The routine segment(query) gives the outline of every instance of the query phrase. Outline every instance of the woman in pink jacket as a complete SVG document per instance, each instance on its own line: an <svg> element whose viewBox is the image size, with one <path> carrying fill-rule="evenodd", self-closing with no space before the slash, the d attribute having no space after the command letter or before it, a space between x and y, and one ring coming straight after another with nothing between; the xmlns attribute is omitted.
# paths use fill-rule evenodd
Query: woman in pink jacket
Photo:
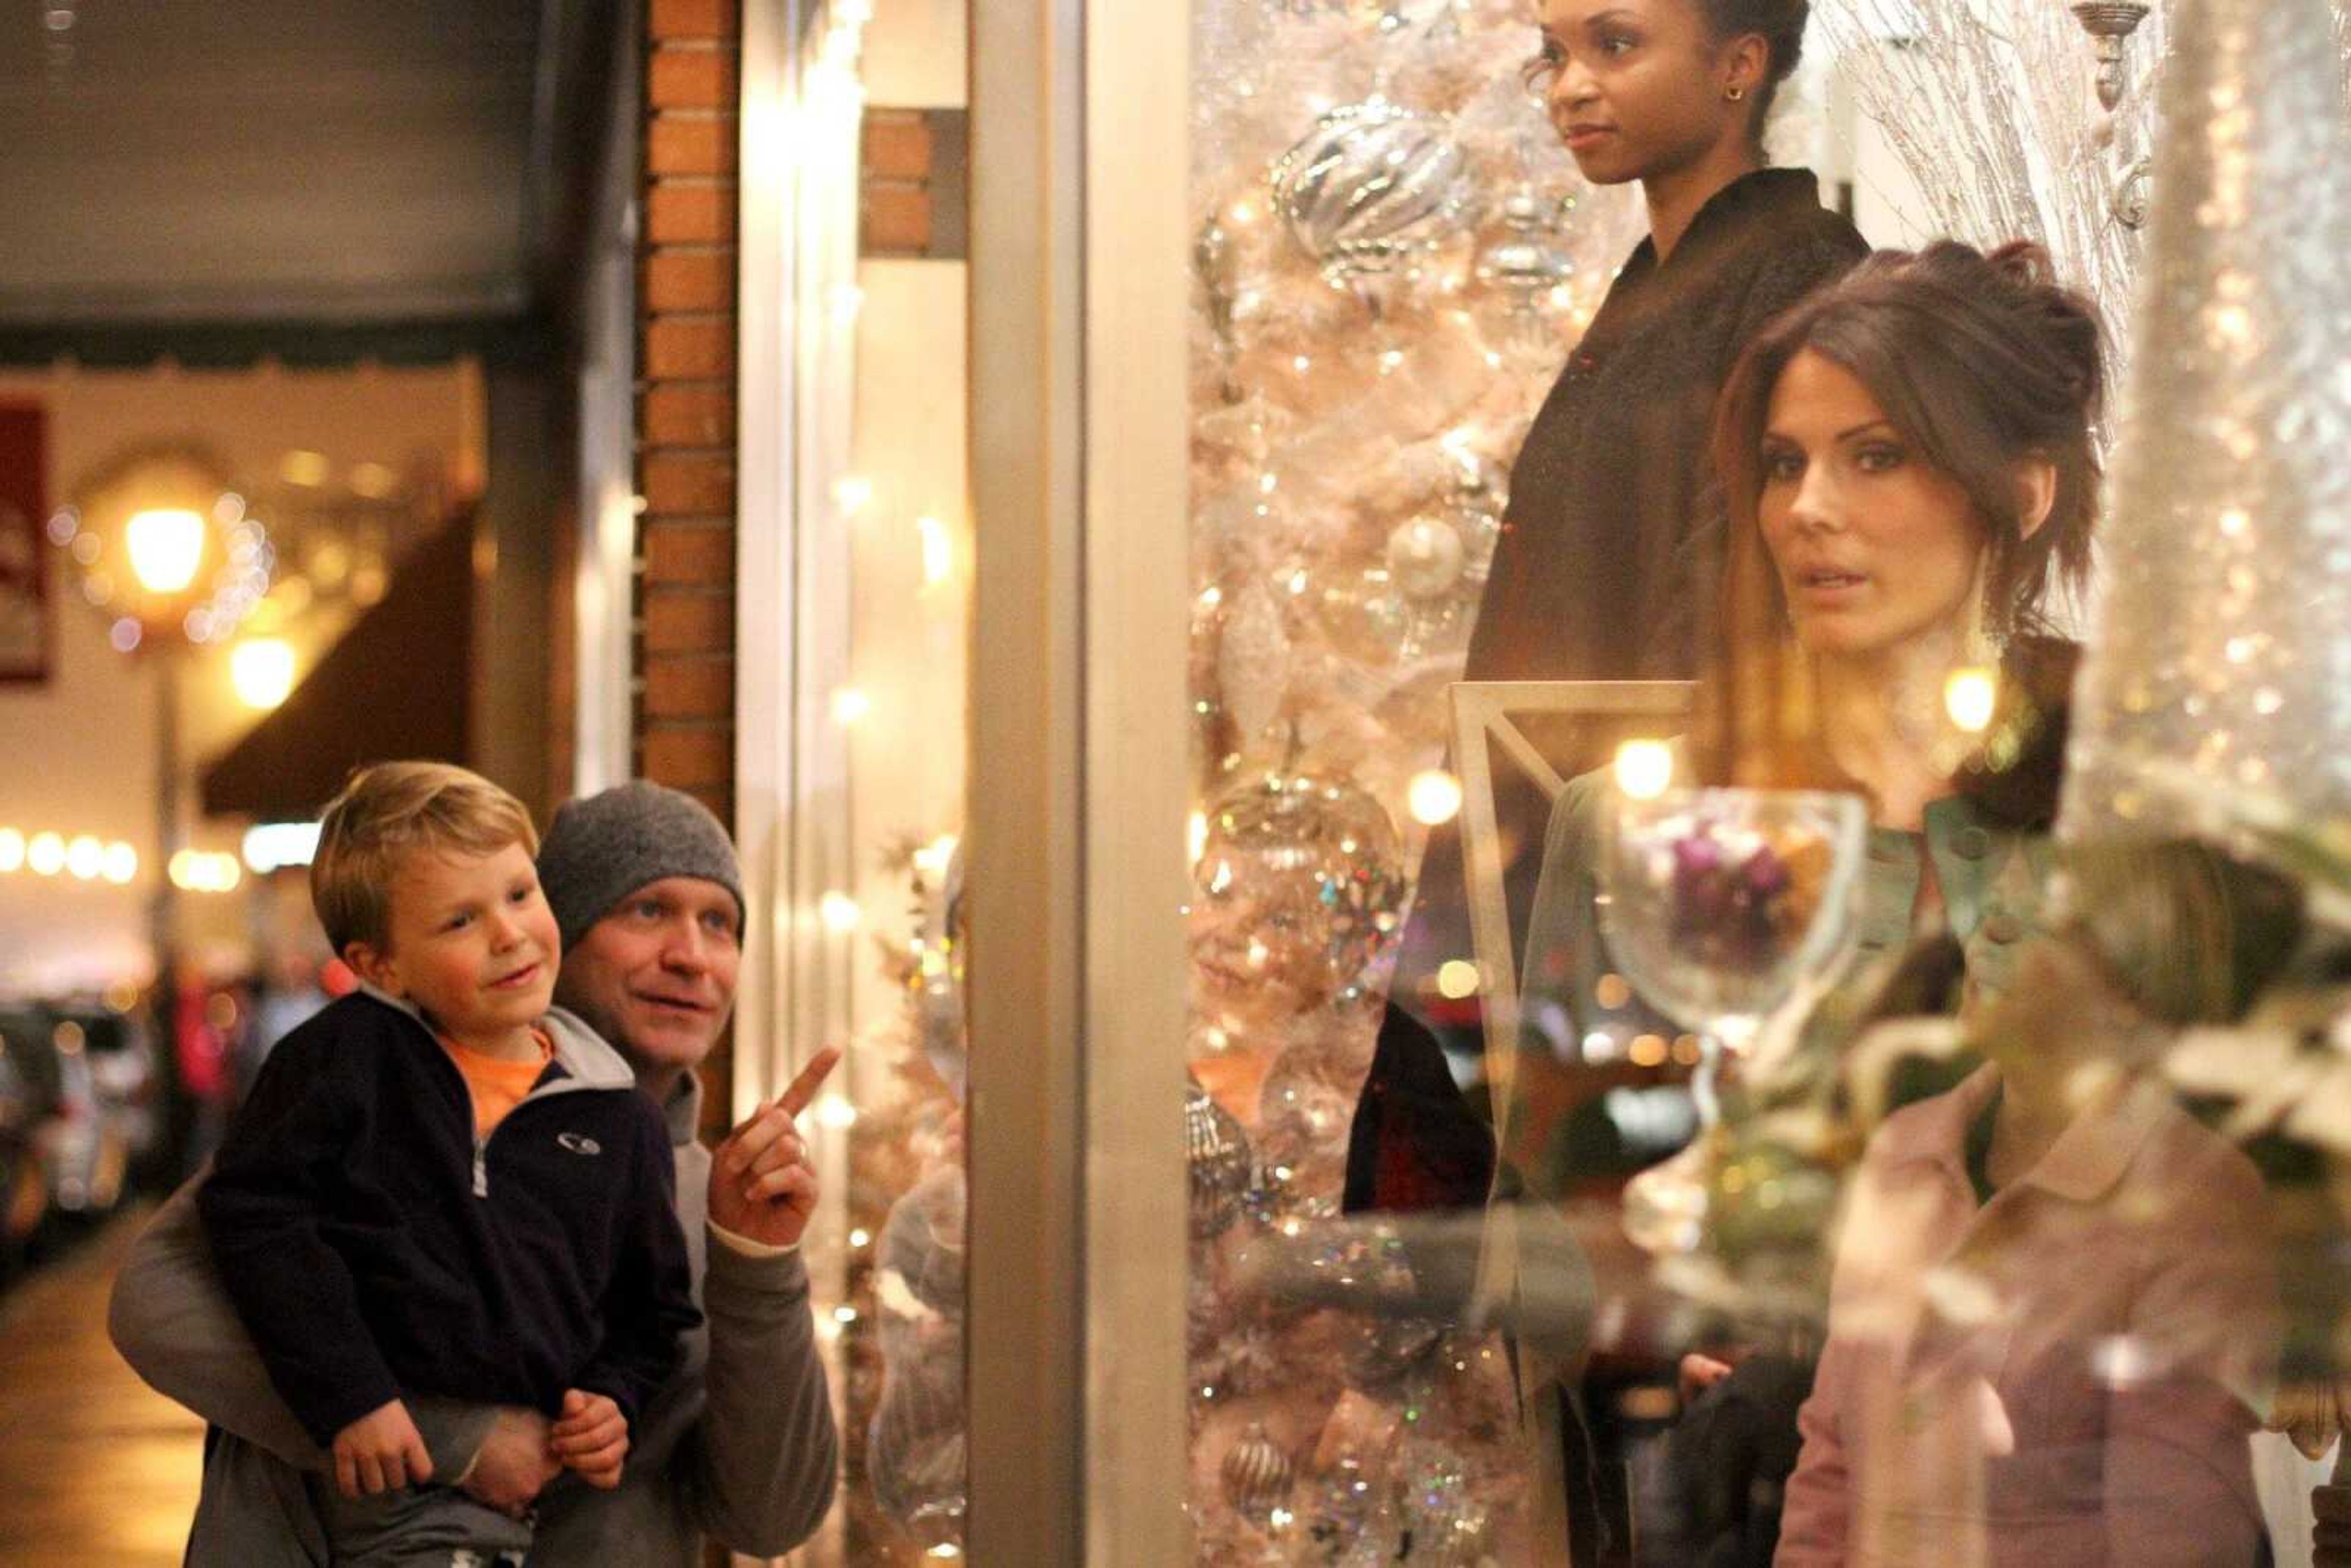
<svg viewBox="0 0 2351 1568"><path fill-rule="evenodd" d="M2075 865L2075 907L2095 917L2045 933L2046 837L2025 845L1994 883L1960 873L1990 857L1995 838L1980 824L1937 851L1936 823L1953 800L2049 787L2002 759L2004 738L2045 729L2050 695L2009 678L1993 724L1970 753L1948 727L1942 699L1955 669L2018 669L2022 651L2047 639L2043 591L2086 565L2098 479L2088 434L2100 395L2099 323L2087 303L2050 282L2041 253L2019 246L1989 256L1948 242L1916 256L1877 256L1780 319L1750 346L1725 390L1716 443L1730 511L1725 656L1706 692L1721 776L1740 783L1858 788L1872 804L1873 852L1914 860L1909 907L1879 915L1965 936L1961 1028L1991 1062L1956 1089L1897 1112L1877 1134L1857 1176L1838 1245L1827 1348L1801 1423L1804 1445L1786 1492L1776 1562L1787 1568L2253 1563L2262 1536L2247 1455L2275 1338L2259 1182L2249 1162L2176 1110L2140 1059L2117 1046L2237 1007L2253 956L2289 949L2293 920L2261 882L2189 849L2120 852Z"/></svg>
<svg viewBox="0 0 2351 1568"><path fill-rule="evenodd" d="M2153 1067L2161 1044L2179 1025L2237 1017L2295 945L2299 910L2285 884L2190 844L2077 848L2066 858L2073 917L2022 955L2014 988L1965 1029L1988 1063L1954 1090L1896 1112L1872 1139L1842 1220L1827 1345L1800 1423L1804 1447L1789 1486L1776 1563L1784 1568L2231 1565L2259 1562L2263 1530L2247 1448L2273 1376L2277 1312L2262 1182L2245 1155L2181 1112Z"/></svg>

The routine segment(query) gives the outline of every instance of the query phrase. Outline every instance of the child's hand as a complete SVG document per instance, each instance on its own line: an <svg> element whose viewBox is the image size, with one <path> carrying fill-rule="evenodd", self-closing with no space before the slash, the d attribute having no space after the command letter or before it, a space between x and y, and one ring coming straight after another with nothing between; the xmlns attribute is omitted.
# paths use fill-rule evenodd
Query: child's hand
<svg viewBox="0 0 2351 1568"><path fill-rule="evenodd" d="M616 1490L620 1484L630 1441L628 1425L614 1401L606 1396L573 1389L564 1395L560 1416L551 1429L549 1448L555 1458L589 1484L603 1490Z"/></svg>
<svg viewBox="0 0 2351 1568"><path fill-rule="evenodd" d="M346 1498L372 1495L430 1479L434 1468L423 1440L404 1404L396 1398L347 1426L335 1436L331 1448L338 1487Z"/></svg>

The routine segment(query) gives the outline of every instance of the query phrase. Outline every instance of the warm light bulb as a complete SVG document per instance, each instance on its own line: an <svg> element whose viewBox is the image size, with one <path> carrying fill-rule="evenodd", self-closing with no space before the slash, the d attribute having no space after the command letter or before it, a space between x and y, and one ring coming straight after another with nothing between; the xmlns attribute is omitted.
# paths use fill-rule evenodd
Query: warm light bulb
<svg viewBox="0 0 2351 1568"><path fill-rule="evenodd" d="M248 707L258 710L270 710L281 705L291 692L295 681L296 657L291 644L277 638L253 638L239 642L230 652L230 670L232 684L239 699Z"/></svg>
<svg viewBox="0 0 2351 1568"><path fill-rule="evenodd" d="M66 869L76 880L89 881L97 879L103 870L105 856L104 845L93 836L84 834L76 836L67 846Z"/></svg>
<svg viewBox="0 0 2351 1568"><path fill-rule="evenodd" d="M831 704L831 714L835 723L844 727L852 727L867 716L872 711L872 700L863 691L851 687L842 687L833 693Z"/></svg>
<svg viewBox="0 0 2351 1568"><path fill-rule="evenodd" d="M1479 972L1475 965L1465 960L1456 959L1444 963L1437 974L1437 984L1439 994L1449 999L1464 999L1477 994L1479 988Z"/></svg>
<svg viewBox="0 0 2351 1568"><path fill-rule="evenodd" d="M26 847L24 834L18 829L11 828L0 828L0 873L13 873L22 869L26 862Z"/></svg>
<svg viewBox="0 0 2351 1568"><path fill-rule="evenodd" d="M1657 799L1671 786L1675 763L1669 744L1656 740L1637 739L1627 741L1618 748L1614 762L1614 777L1619 789L1630 799L1645 800Z"/></svg>
<svg viewBox="0 0 2351 1568"><path fill-rule="evenodd" d="M1463 792L1459 781L1450 773L1441 770L1429 770L1416 776L1408 784L1407 801L1411 814L1417 822L1433 827L1450 821L1459 813L1463 801Z"/></svg>
<svg viewBox="0 0 2351 1568"><path fill-rule="evenodd" d="M855 931L862 923L862 913L856 900L845 893L831 892L824 894L820 903L820 915L826 927L836 934L846 935Z"/></svg>
<svg viewBox="0 0 2351 1568"><path fill-rule="evenodd" d="M170 596L183 591L193 582L204 554L205 529L204 519L195 512L185 508L162 508L140 511L130 519L126 528L127 546L134 574L150 593Z"/></svg>
<svg viewBox="0 0 2351 1568"><path fill-rule="evenodd" d="M107 846L103 856L102 873L108 882L116 885L127 885L135 880L139 870L139 858L135 849L127 841L116 841Z"/></svg>
<svg viewBox="0 0 2351 1568"><path fill-rule="evenodd" d="M870 505L873 496L873 488L870 480L857 476L848 476L838 481L833 489L834 500L844 516L854 516Z"/></svg>
<svg viewBox="0 0 2351 1568"><path fill-rule="evenodd" d="M926 516L917 518L916 527L920 541L925 588L936 588L953 575L955 557L953 538L946 524L937 517Z"/></svg>
<svg viewBox="0 0 2351 1568"><path fill-rule="evenodd" d="M1948 679L1945 693L1946 709L1954 726L1966 734L1981 734L1991 726L1997 705L1998 688L1996 674L1988 668L1970 667L1955 670Z"/></svg>
<svg viewBox="0 0 2351 1568"><path fill-rule="evenodd" d="M67 856L66 842L59 834L46 831L34 835L27 847L26 862L35 873L43 876L56 876L65 868Z"/></svg>

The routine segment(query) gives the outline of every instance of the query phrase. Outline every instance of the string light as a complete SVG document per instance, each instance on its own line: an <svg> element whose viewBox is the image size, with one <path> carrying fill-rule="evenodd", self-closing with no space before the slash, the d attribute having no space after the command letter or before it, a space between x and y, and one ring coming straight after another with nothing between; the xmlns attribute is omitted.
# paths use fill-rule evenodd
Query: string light
<svg viewBox="0 0 2351 1568"><path fill-rule="evenodd" d="M1978 666L1955 670L1949 678L1945 691L1945 706L1953 725L1962 732L1972 735L1980 734L1989 728L1996 713L1998 688L1995 672Z"/></svg>
<svg viewBox="0 0 2351 1568"><path fill-rule="evenodd" d="M1675 763L1669 744L1653 739L1627 740L1617 751L1613 770L1619 789L1630 799L1641 800L1654 800L1663 795L1671 786Z"/></svg>
<svg viewBox="0 0 2351 1568"><path fill-rule="evenodd" d="M249 708L265 711L279 706L290 694L295 682L296 656L292 645L279 638L250 638L238 642L230 651L230 675L237 697Z"/></svg>
<svg viewBox="0 0 2351 1568"><path fill-rule="evenodd" d="M1458 814L1463 803L1463 790L1458 779L1442 769L1432 769L1417 775L1410 781L1407 789L1407 804L1414 819L1424 825L1434 827L1450 821Z"/></svg>
<svg viewBox="0 0 2351 1568"><path fill-rule="evenodd" d="M935 517L925 516L915 521L921 548L925 589L935 588L947 581L953 575L955 557L953 538L946 524Z"/></svg>
<svg viewBox="0 0 2351 1568"><path fill-rule="evenodd" d="M820 916L828 929L838 935L848 935L858 929L862 920L862 911L856 900L846 893L834 891L826 893L820 901Z"/></svg>

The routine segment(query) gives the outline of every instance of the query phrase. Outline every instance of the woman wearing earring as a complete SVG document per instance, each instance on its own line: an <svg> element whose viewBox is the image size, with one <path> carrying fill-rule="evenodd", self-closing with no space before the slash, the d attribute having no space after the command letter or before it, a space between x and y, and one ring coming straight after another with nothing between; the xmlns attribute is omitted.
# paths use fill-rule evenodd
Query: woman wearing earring
<svg viewBox="0 0 2351 1568"><path fill-rule="evenodd" d="M1527 81L1587 179L1601 184L1640 183L1653 231L1626 262L1531 427L1510 476L1509 507L1468 653L1467 680L1681 678L1692 674L1715 535L1706 443L1715 396L1741 349L1770 319L1867 254L1865 243L1845 219L1823 208L1810 172L1765 168L1761 132L1775 93L1799 61L1809 0L1542 0L1540 53L1527 64ZM1478 1049L1475 1019L1447 1030L1420 1016L1442 965L1471 956L1459 839L1441 829L1427 845L1415 914L1401 942L1389 1007L1350 1144L1349 1208L1440 1207L1483 1201L1492 1168L1490 1137L1454 1089L1436 1033L1453 1032L1465 1053ZM1545 803L1522 788L1497 800L1516 908L1531 892Z"/></svg>
<svg viewBox="0 0 2351 1568"><path fill-rule="evenodd" d="M1775 93L1799 62L1808 0L1544 0L1540 49L1527 78L1584 176L1597 185L1640 183L1652 231L1625 265L1529 432L1511 476L1510 507L1468 656L1468 679L1683 678L1695 671L1702 529L1708 520L1706 442L1714 399L1742 348L1775 316L1853 265L1867 249L1848 221L1821 206L1817 180L1806 170L1766 168L1761 134Z"/></svg>
<svg viewBox="0 0 2351 1568"><path fill-rule="evenodd" d="M1770 319L1867 254L1863 239L1843 217L1823 208L1810 172L1765 168L1761 132L1776 91L1799 62L1809 0L1542 0L1540 48L1525 78L1587 179L1604 185L1640 183L1652 230L1627 261L1531 427L1510 476L1509 507L1468 653L1466 680L1683 678L1693 673L1716 534L1706 445L1715 396L1741 349ZM1347 1204L1351 1209L1444 1207L1482 1201L1493 1166L1484 1122L1464 1108L1420 1005L1444 963L1471 956L1459 839L1440 829L1424 856L1416 913L1402 939L1388 1009L1351 1142ZM1522 788L1497 800L1516 908L1532 888L1544 804ZM1475 1019L1457 1031L1463 1051L1476 1051Z"/></svg>
<svg viewBox="0 0 2351 1568"><path fill-rule="evenodd" d="M2042 253L2021 246L1988 256L1948 242L1920 255L1876 256L1783 315L1752 343L1724 391L1713 443L1729 518L1713 650L1677 774L1698 782L1852 790L1868 800L1871 819L1860 942L1871 953L1898 954L1919 929L1947 932L1959 956L1935 1007L1977 1008L2010 988L2019 950L2040 927L2075 649L2054 633L2044 609L2053 590L2086 575L2099 477L2090 434L2102 394L2101 328L2091 305L2050 282ZM1499 1122L1525 1227L1568 1210L1604 1289L1646 1272L1611 1220L1621 1184L1672 1149L1617 1103L1579 1092L1593 1065L1676 1036L1611 970L1598 914L1600 854L1613 781L1595 773L1574 779L1553 808L1523 963L1522 1029ZM1794 1456L1789 1444L1775 1473L1723 1493L1756 1513L1706 1522L1704 1542L1729 1533L1769 1552L1774 1490ZM1980 734L1960 732L1946 710L1952 674L1993 673L1998 706ZM1654 1054L1624 1088L1660 1083ZM1700 1387L1729 1370L1715 1364L1685 1380ZM1538 1347L1567 1362L1580 1346Z"/></svg>

